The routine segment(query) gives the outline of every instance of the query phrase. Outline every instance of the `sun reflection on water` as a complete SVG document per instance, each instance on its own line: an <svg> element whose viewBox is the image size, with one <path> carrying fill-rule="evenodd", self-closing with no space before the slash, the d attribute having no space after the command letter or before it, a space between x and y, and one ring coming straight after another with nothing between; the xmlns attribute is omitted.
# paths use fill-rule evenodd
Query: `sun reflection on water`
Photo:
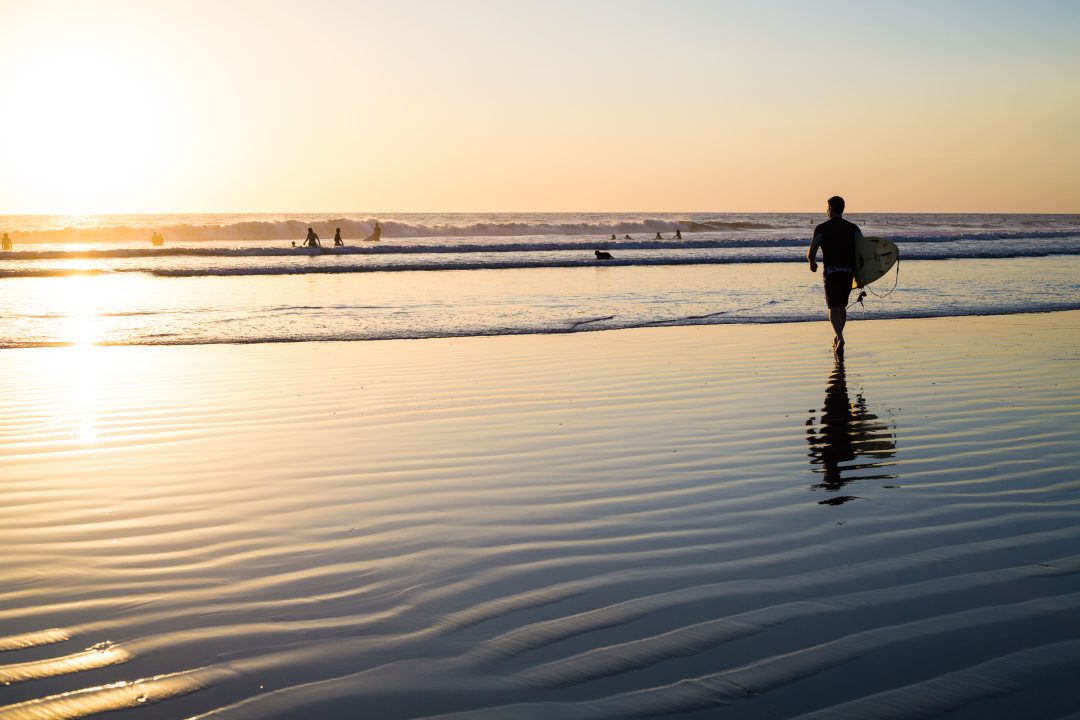
<svg viewBox="0 0 1080 720"><path fill-rule="evenodd" d="M56 311L60 317L56 340L60 343L68 345L60 354L58 371L67 379L76 440L85 445L95 445L99 437L100 381L105 360L101 344L106 340L106 320L102 313L113 304L120 289L112 279L92 276L69 276L58 280L62 285L56 296Z"/></svg>

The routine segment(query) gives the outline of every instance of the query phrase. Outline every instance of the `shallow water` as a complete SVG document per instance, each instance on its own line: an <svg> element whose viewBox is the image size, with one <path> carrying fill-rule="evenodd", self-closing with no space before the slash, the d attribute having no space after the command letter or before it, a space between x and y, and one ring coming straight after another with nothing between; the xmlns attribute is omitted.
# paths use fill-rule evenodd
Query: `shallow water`
<svg viewBox="0 0 1080 720"><path fill-rule="evenodd" d="M0 511L0 679L0 718L82 715L129 706L134 718L371 717L610 717L792 717L817 711L845 717L987 717L989 708L1023 707L1025 718L1056 717L1071 709L1073 680L1080 665L1080 453L1074 440L1080 427L1080 336L1076 312L1003 318L896 321L854 324L842 369L828 356L825 324L644 330L564 336L250 346L41 348L1 352L0 474L5 500Z"/></svg>
<svg viewBox="0 0 1080 720"><path fill-rule="evenodd" d="M360 340L589 331L660 325L796 322L821 318L825 313L820 274L811 274L803 263L514 269L504 270L163 278L140 274L127 274L3 279L0 312L7 319L0 330L0 348L74 343L157 344L248 343L324 340ZM1080 255L987 260L901 261L899 269L871 287L863 305L852 305L852 318L930 317L1021 313L1080 308Z"/></svg>

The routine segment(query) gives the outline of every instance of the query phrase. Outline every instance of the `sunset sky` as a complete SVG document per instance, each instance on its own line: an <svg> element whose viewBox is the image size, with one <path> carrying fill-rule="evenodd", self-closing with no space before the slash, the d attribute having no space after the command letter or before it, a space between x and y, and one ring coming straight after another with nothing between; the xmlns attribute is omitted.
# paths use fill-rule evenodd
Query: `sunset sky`
<svg viewBox="0 0 1080 720"><path fill-rule="evenodd" d="M311 0L113 1L0 0L0 213L363 211L800 211L820 209L821 198L840 192L862 211L1080 212L1080 2L935 1L931 2L762 2L595 0Z"/></svg>

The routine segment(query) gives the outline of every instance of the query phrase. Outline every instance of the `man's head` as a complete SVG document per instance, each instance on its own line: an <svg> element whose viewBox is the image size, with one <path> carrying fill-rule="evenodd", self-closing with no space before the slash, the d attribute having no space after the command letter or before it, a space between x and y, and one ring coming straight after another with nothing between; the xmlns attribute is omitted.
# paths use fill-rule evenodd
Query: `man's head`
<svg viewBox="0 0 1080 720"><path fill-rule="evenodd" d="M828 213L830 217L841 217L845 209L845 202L843 198L839 196L833 196L827 200L828 208Z"/></svg>

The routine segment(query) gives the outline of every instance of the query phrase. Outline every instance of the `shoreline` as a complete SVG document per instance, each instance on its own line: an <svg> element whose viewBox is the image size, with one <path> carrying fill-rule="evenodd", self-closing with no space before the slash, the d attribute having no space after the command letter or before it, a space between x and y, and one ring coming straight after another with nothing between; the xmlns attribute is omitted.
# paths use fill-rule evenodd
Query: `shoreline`
<svg viewBox="0 0 1080 720"><path fill-rule="evenodd" d="M779 318L754 321L735 320L728 322L696 323L679 323L675 321L659 320L628 327L576 327L568 329L535 331L476 333L390 337L322 338L296 337L298 338L214 340L203 342L182 341L128 342L88 342L78 341L16 344L0 344L0 351L98 347L107 348L141 347L146 348L192 348L226 346L238 347L315 344L320 345L414 341L429 341L500 338L561 336L678 328L711 328L797 326L812 326L820 322L828 323L823 309L821 319L791 319ZM957 315L930 315L881 316L862 318L849 316L846 331L865 323L931 321L955 321L1018 317L1032 317L1080 312L1080 306L1013 312L992 312ZM596 320L582 320L577 325L588 324Z"/></svg>

